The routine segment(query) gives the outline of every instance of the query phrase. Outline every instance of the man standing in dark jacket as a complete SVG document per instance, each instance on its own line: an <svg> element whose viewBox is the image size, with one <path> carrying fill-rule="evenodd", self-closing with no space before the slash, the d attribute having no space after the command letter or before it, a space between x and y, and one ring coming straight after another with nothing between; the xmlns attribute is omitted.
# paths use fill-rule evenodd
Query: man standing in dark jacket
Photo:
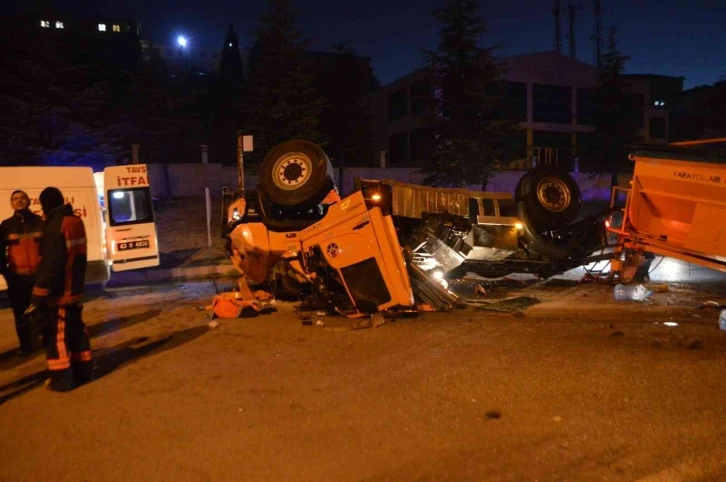
<svg viewBox="0 0 726 482"><path fill-rule="evenodd" d="M83 221L73 213L73 206L65 204L63 194L56 187L47 187L40 195L40 201L45 217L45 226L41 248L41 259L36 276L32 296L31 307L25 312L29 314L37 309L44 325L43 336L45 341L48 367L50 374L50 390L67 391L80 384L93 380L93 366L90 341L81 317L83 293L87 260L87 241Z"/></svg>
<svg viewBox="0 0 726 482"><path fill-rule="evenodd" d="M22 316L30 304L35 274L40 261L39 245L43 232L43 222L41 217L31 212L29 208L30 203L28 195L23 190L16 190L11 195L11 205L14 210L14 215L0 223L0 273L5 279L8 286L8 296L14 314L16 329L20 344L19 355L29 355L39 347L39 341L35 327L30 322L30 318Z"/></svg>

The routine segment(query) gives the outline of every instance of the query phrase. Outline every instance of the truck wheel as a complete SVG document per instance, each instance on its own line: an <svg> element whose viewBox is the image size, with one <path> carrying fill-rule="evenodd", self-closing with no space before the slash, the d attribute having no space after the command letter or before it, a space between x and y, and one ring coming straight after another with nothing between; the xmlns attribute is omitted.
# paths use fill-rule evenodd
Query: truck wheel
<svg viewBox="0 0 726 482"><path fill-rule="evenodd" d="M581 206L581 192L576 182L568 173L542 169L528 171L520 180L515 190L515 201L524 202L530 222L535 230L542 231L555 229L563 227L575 221L579 215Z"/></svg>
<svg viewBox="0 0 726 482"><path fill-rule="evenodd" d="M259 185L270 201L279 206L306 208L319 204L334 187L334 173L332 165L324 151L315 143L305 140L296 139L284 142L274 147L267 155L260 166L259 175Z"/></svg>

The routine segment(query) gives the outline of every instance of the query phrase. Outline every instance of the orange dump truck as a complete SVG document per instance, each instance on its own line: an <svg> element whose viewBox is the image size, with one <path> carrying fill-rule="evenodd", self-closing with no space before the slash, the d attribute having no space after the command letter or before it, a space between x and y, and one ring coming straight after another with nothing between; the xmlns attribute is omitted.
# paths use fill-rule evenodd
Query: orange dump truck
<svg viewBox="0 0 726 482"><path fill-rule="evenodd" d="M636 276L648 253L671 257L726 272L726 155L721 152L700 150L695 147L708 141L683 142L666 148L645 147L636 149L629 158L635 163L633 179L630 188L614 188L612 202L625 194L622 221L617 225L611 224L609 230L620 237L612 270L625 282L631 281Z"/></svg>

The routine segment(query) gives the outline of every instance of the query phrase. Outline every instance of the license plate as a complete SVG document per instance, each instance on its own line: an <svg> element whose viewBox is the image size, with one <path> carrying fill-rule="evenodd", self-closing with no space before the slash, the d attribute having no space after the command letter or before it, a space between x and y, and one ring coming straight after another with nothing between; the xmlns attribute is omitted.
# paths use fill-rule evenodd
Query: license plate
<svg viewBox="0 0 726 482"><path fill-rule="evenodd" d="M140 241L122 242L118 243L117 246L118 251L125 251L134 249L149 248L150 246L150 240L138 240Z"/></svg>

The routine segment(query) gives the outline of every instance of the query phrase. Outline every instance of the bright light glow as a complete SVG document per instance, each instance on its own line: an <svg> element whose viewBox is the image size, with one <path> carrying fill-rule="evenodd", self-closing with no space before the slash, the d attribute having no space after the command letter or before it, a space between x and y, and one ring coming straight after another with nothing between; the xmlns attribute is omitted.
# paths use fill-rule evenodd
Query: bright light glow
<svg viewBox="0 0 726 482"><path fill-rule="evenodd" d="M122 31L120 29L120 25L114 25L113 24L112 29L114 32L118 32Z"/></svg>
<svg viewBox="0 0 726 482"><path fill-rule="evenodd" d="M521 222L517 222L516 224L515 222L515 226L518 230L522 230L523 228L523 224Z"/></svg>
<svg viewBox="0 0 726 482"><path fill-rule="evenodd" d="M64 23L60 21L56 21L55 24L55 28L58 29L63 29L64 27Z"/></svg>
<svg viewBox="0 0 726 482"><path fill-rule="evenodd" d="M40 22L40 26L43 28L49 28L50 26L50 22L46 20L41 20Z"/></svg>
<svg viewBox="0 0 726 482"><path fill-rule="evenodd" d="M664 322L663 324L666 326L670 327L674 327L678 326L678 323L674 322Z"/></svg>
<svg viewBox="0 0 726 482"><path fill-rule="evenodd" d="M229 46L230 47L232 47L232 43L230 41Z"/></svg>
<svg viewBox="0 0 726 482"><path fill-rule="evenodd" d="M98 30L102 32L105 32L106 30L106 24L98 24Z"/></svg>
<svg viewBox="0 0 726 482"><path fill-rule="evenodd" d="M606 228L610 228L611 224L609 220L606 220L605 223Z"/></svg>
<svg viewBox="0 0 726 482"><path fill-rule="evenodd" d="M441 280L437 280L441 286L445 289L448 289L449 285L447 281L443 279L439 279Z"/></svg>
<svg viewBox="0 0 726 482"><path fill-rule="evenodd" d="M381 195L379 194L373 194L372 196L372 200L374 201L378 201L381 200Z"/></svg>
<svg viewBox="0 0 726 482"><path fill-rule="evenodd" d="M233 211L232 216L233 220L239 220L241 217L239 213L237 208L234 208Z"/></svg>
<svg viewBox="0 0 726 482"><path fill-rule="evenodd" d="M186 47L187 43L187 39L185 37L180 35L179 37L178 35L177 41L178 45L182 47Z"/></svg>
<svg viewBox="0 0 726 482"><path fill-rule="evenodd" d="M113 198L116 199L123 199L124 197L124 192L114 192L113 194Z"/></svg>
<svg viewBox="0 0 726 482"><path fill-rule="evenodd" d="M432 272L432 277L436 280L442 280L444 277L444 272L441 270L436 270Z"/></svg>

